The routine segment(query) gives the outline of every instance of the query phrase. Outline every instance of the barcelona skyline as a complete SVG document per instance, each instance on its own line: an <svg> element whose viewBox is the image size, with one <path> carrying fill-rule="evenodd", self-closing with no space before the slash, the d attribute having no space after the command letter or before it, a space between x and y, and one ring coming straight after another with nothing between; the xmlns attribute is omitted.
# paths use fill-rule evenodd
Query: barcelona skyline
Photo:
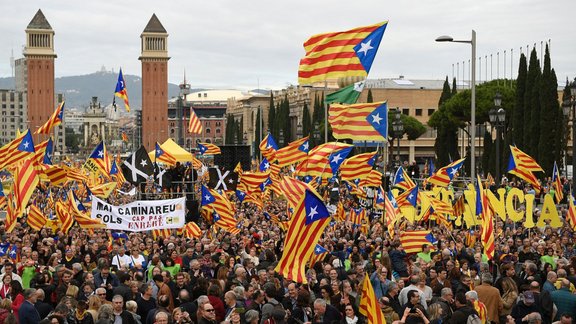
<svg viewBox="0 0 576 324"><path fill-rule="evenodd" d="M468 40L473 28L477 33L477 54L480 59L478 79L503 77L506 61L506 78L516 77L519 52L535 45L540 56L541 43L551 40L552 65L555 69L560 85L576 76L576 67L573 61L576 45L569 24L572 13L576 12L576 3L568 0L550 2L509 0L503 1L410 1L390 3L381 1L335 2L328 1L271 3L264 1L237 2L233 1L202 2L172 1L169 5L151 1L101 1L84 3L66 0L58 1L24 1L2 5L4 16L0 23L3 45L0 51L0 77L11 76L10 59L12 49L18 59L25 41L24 30L38 9L42 10L55 32L55 50L58 57L55 62L56 77L87 74L100 70L102 66L117 71L121 66L125 74L140 75L140 35L154 12L169 33L168 44L169 62L168 81L179 84L186 69L187 81L194 87L255 89L278 89L297 82L298 61L305 54L301 44L309 37L318 33L343 30L388 20L389 24L368 78L393 78L402 75L410 79L441 79L453 76L453 65L459 64L458 78L468 78L468 62L470 58L470 46L463 44L441 44L434 41L437 36L450 35L457 39ZM512 48L515 57L509 57Z"/></svg>

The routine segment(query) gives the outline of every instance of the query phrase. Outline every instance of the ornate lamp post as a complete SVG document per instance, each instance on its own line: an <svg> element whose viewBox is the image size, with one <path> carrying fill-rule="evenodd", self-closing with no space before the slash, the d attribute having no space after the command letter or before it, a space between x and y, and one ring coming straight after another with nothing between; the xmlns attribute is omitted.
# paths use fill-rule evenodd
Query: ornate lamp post
<svg viewBox="0 0 576 324"><path fill-rule="evenodd" d="M500 163L501 154L500 149L500 141L502 140L502 136L501 131L505 125L506 118L506 114L505 110L501 107L502 99L501 95L498 91L494 97L494 106L489 112L489 119L492 126L496 128L497 135L496 136L496 177L497 185L501 182L500 174L501 170Z"/></svg>

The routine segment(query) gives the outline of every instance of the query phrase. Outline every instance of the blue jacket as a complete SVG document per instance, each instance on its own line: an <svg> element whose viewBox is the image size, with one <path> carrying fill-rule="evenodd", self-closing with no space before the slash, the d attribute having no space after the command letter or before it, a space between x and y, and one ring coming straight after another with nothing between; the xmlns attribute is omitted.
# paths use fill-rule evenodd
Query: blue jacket
<svg viewBox="0 0 576 324"><path fill-rule="evenodd" d="M39 314L33 304L26 300L22 304L18 312L18 323L21 324L35 324L39 323L41 319Z"/></svg>

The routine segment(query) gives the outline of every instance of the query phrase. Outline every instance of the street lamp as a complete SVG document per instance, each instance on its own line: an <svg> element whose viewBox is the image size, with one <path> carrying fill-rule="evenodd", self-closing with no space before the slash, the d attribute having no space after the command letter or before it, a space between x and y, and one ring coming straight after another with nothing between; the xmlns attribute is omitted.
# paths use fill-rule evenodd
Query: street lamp
<svg viewBox="0 0 576 324"><path fill-rule="evenodd" d="M284 134L283 129L280 129L279 132L279 146L283 146L284 140Z"/></svg>
<svg viewBox="0 0 576 324"><path fill-rule="evenodd" d="M567 119L568 122L572 121L572 193L576 192L576 183L574 180L575 165L576 149L576 145L574 136L576 135L576 77L575 80L570 83L570 92L571 96L569 98L565 99L562 106L563 110L563 114ZM572 118L570 121L570 112L572 109Z"/></svg>
<svg viewBox="0 0 576 324"><path fill-rule="evenodd" d="M489 112L489 119L492 126L496 128L497 135L496 136L496 179L498 186L500 182L500 174L501 170L500 165L501 152L500 151L501 129L505 126L506 114L505 110L501 107L502 99L501 95L498 91L494 97L494 106Z"/></svg>
<svg viewBox="0 0 576 324"><path fill-rule="evenodd" d="M392 124L393 131L394 135L397 139L397 159L399 164L401 164L400 161L400 139L402 138L404 130L403 123L401 120L401 113L399 109L398 108L394 110L394 120Z"/></svg>
<svg viewBox="0 0 576 324"><path fill-rule="evenodd" d="M474 182L476 170L475 169L475 162L476 128L475 118L476 102L476 92L475 88L476 78L476 32L472 30L471 40L455 40L450 36L441 36L436 39L437 42L449 42L464 43L471 44L471 110L471 128L470 135L472 139L471 152L471 181Z"/></svg>
<svg viewBox="0 0 576 324"><path fill-rule="evenodd" d="M320 136L319 123L316 121L314 124L313 139L314 137L314 144L317 145L320 143Z"/></svg>

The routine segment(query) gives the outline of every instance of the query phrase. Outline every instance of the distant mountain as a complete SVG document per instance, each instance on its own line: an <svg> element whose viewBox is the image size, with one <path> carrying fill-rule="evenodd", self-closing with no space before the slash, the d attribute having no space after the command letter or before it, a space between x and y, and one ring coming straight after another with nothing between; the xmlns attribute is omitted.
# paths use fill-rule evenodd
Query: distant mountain
<svg viewBox="0 0 576 324"><path fill-rule="evenodd" d="M93 96L97 96L99 100L104 106L112 103L115 88L118 76L117 73L107 71L105 72L96 72L91 74L56 78L55 83L56 93L64 93L67 107L87 107ZM142 100L141 85L141 77L137 76L124 74L131 108L134 109L141 109ZM0 78L0 89L10 89L14 88L14 81L11 76L6 78ZM174 84L168 83L168 99L177 96L179 92L179 86ZM119 108L123 108L123 103L120 98Z"/></svg>

